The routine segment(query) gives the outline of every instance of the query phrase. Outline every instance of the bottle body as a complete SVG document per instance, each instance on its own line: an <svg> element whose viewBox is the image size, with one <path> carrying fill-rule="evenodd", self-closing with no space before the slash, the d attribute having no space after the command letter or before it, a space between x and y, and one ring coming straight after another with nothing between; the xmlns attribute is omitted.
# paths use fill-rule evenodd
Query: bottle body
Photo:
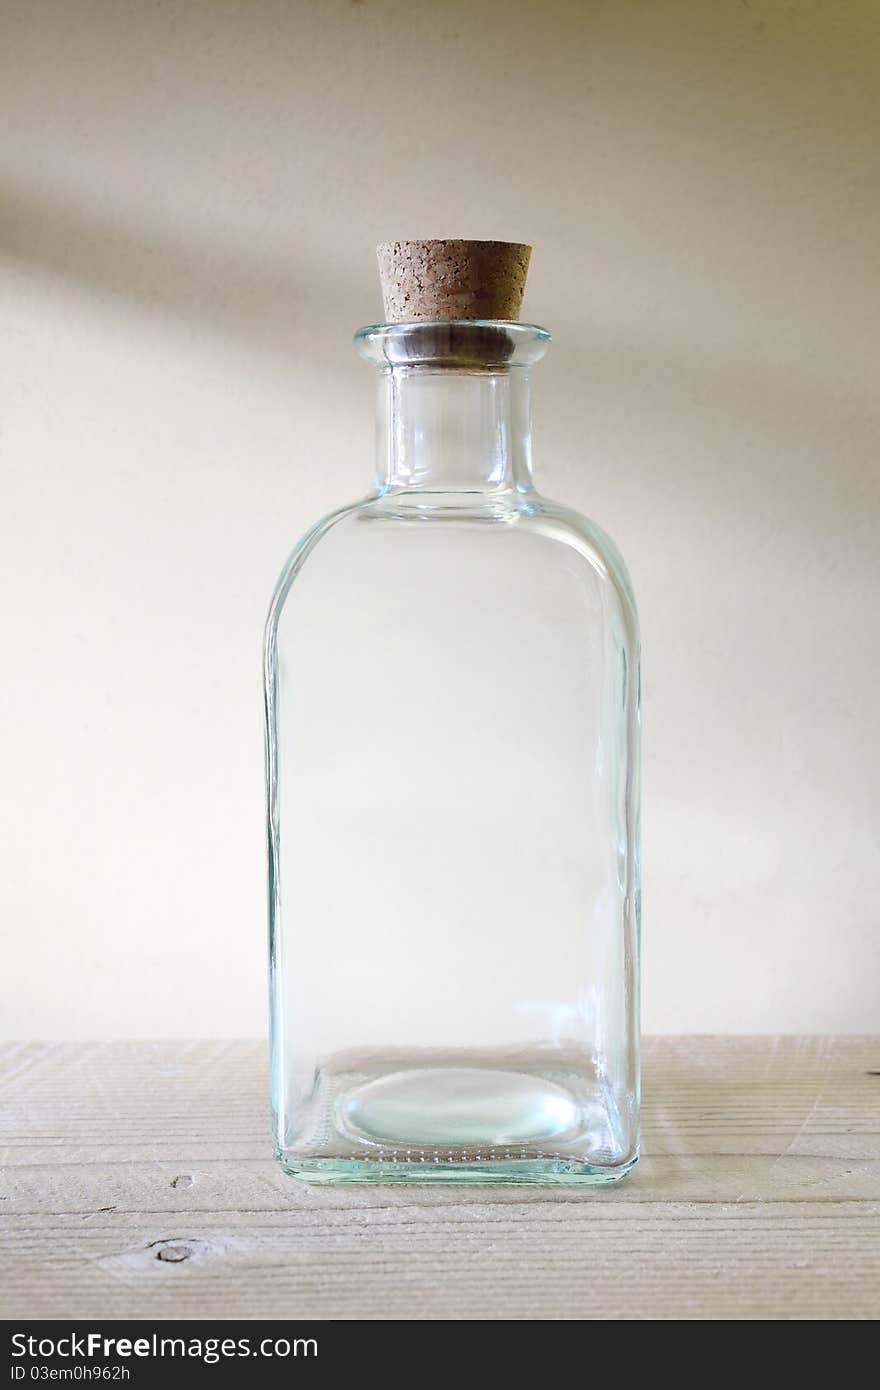
<svg viewBox="0 0 880 1390"><path fill-rule="evenodd" d="M611 543L591 524L508 479L464 490L457 475L453 487L391 486L328 519L305 538L281 576L266 632L273 1092L276 1151L285 1169L313 1181L414 1180L600 1182L623 1176L638 1155L638 822L639 656L635 610L624 569Z"/></svg>

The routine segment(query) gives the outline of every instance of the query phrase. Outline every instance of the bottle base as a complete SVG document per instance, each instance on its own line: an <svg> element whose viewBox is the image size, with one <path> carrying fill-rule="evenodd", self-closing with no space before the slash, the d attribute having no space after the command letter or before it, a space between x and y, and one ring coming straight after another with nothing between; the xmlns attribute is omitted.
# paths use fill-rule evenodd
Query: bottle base
<svg viewBox="0 0 880 1390"><path fill-rule="evenodd" d="M510 1160L478 1162L376 1161L332 1158L302 1159L277 1151L276 1157L283 1170L291 1176L311 1184L397 1183L404 1184L447 1183L469 1184L564 1185L604 1186L618 1182L628 1174L638 1161L638 1153L621 1165L608 1167L558 1160Z"/></svg>
<svg viewBox="0 0 880 1390"><path fill-rule="evenodd" d="M286 1172L312 1183L393 1182L435 1182L549 1184L603 1184L620 1180L639 1157L635 1144L626 1139L612 1094L579 1056L548 1068L546 1058L527 1053L486 1054L383 1057L339 1057L315 1073L310 1095L299 1103L297 1128L275 1151Z"/></svg>

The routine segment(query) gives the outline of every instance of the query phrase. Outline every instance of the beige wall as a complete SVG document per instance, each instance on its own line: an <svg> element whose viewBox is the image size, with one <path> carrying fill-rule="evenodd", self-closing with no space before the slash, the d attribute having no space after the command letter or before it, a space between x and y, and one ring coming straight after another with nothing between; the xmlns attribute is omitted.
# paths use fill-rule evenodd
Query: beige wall
<svg viewBox="0 0 880 1390"><path fill-rule="evenodd" d="M878 467L876 463L879 11L873 0L627 0L587 3L206 0L157 5L118 0L7 0L1 9L3 182L0 188L0 453L3 529L2 899L4 935L3 1035L250 1035L264 1028L264 920L259 640L268 594L287 551L311 519L363 490L371 468L372 382L348 346L352 328L379 315L372 244L397 235L465 235L530 240L535 248L524 313L553 330L556 345L536 376L537 460L542 487L601 520L628 556L642 611L645 654L645 1025L652 1030L866 1030L880 1028L878 988Z"/></svg>

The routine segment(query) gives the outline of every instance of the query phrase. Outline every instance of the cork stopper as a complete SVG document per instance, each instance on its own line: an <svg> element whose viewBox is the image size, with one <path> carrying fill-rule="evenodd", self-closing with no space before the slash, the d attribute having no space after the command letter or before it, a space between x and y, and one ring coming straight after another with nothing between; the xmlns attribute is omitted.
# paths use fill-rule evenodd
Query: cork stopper
<svg viewBox="0 0 880 1390"><path fill-rule="evenodd" d="M406 323L419 321L488 320L516 321L519 316L531 251L528 245L495 241L453 240L412 240L382 243L377 249L386 323Z"/></svg>

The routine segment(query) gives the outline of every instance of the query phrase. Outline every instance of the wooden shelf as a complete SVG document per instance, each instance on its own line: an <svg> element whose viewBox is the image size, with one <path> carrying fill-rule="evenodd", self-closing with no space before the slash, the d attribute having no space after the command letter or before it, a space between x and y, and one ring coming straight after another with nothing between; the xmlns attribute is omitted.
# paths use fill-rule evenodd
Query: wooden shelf
<svg viewBox="0 0 880 1390"><path fill-rule="evenodd" d="M4 1044L0 1050L0 1302L4 1317L196 1317L696 1319L876 1318L880 1313L880 1039L685 1037L647 1040L644 1055L644 1158L622 1185L606 1189L403 1187L311 1189L280 1173L270 1156L266 1050L257 1043Z"/></svg>

